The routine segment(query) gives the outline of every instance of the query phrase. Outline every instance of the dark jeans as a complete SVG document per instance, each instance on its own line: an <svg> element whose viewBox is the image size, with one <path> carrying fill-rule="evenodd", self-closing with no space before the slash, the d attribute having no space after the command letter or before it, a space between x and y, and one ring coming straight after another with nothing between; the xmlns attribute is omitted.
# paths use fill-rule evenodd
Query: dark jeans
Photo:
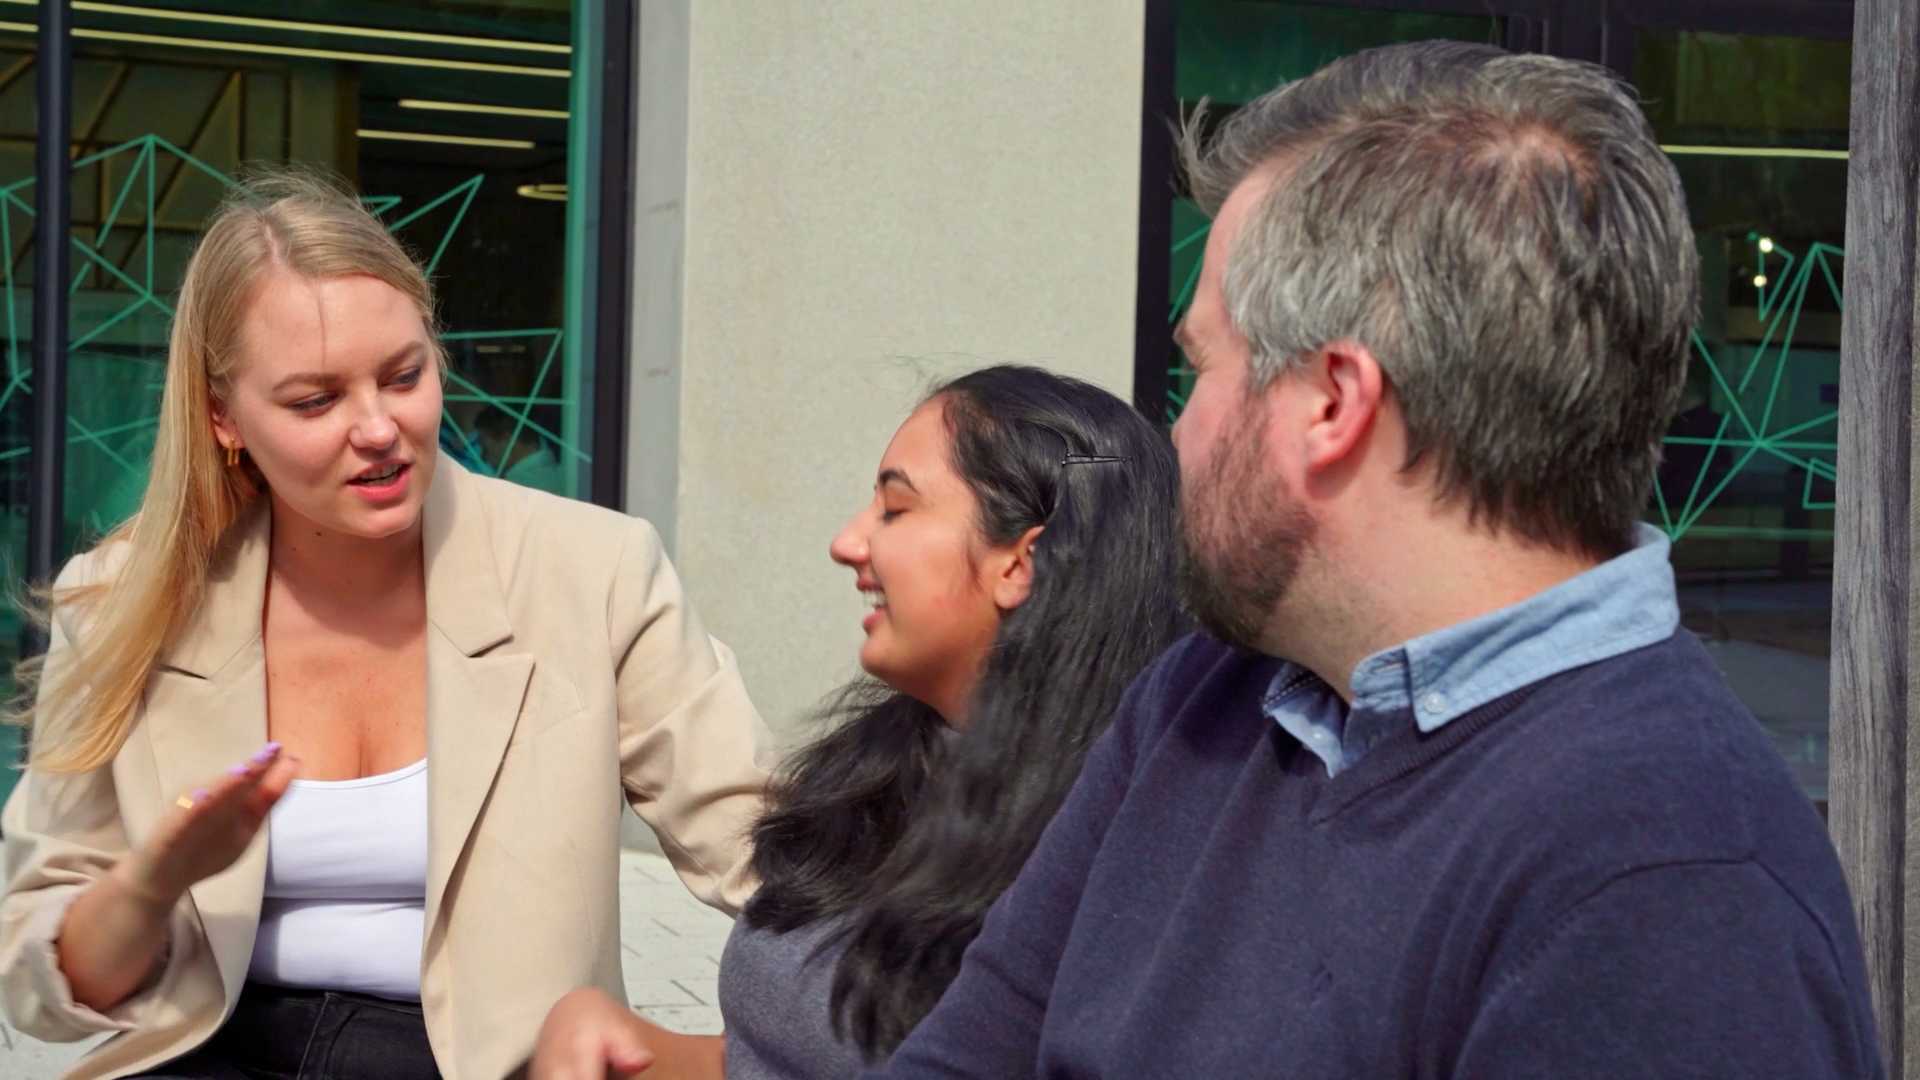
<svg viewBox="0 0 1920 1080"><path fill-rule="evenodd" d="M144 1076L148 1080L437 1080L439 1073L430 1049L420 1005L350 993L285 989L248 983L232 1016L205 1046Z"/></svg>

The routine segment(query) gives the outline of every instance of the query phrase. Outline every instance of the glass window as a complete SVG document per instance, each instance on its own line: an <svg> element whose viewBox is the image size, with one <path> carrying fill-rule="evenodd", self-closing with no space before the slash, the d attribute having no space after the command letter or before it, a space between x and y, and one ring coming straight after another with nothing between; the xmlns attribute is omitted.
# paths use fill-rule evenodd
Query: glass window
<svg viewBox="0 0 1920 1080"><path fill-rule="evenodd" d="M1174 84L1184 115L1206 98L1210 125L1217 125L1237 107L1288 80L1304 77L1338 57L1366 48L1406 41L1445 39L1501 44L1504 20L1490 16L1465 16L1389 10L1348 10L1306 3L1266 2L1262 0L1179 0ZM1174 200L1170 278L1170 328L1185 311L1198 277L1210 222L1192 201L1182 196ZM1193 371L1177 353L1168 388L1167 422L1176 419L1191 390Z"/></svg>
<svg viewBox="0 0 1920 1080"><path fill-rule="evenodd" d="M1833 517L1851 52L1849 43L1780 36L1667 30L1638 32L1630 75L1685 186L1702 258L1702 308L1682 411L1669 432L1648 519L1671 535L1684 624L1698 633L1820 806L1826 798ZM1214 101L1215 120L1252 96L1360 48L1417 38L1503 41L1500 18L1349 9L1315 4L1180 0L1175 79L1183 109L1205 95ZM1197 278L1208 222L1183 198L1173 208L1170 323L1184 311ZM1176 418L1191 384L1191 372L1176 360L1165 415Z"/></svg>
<svg viewBox="0 0 1920 1080"><path fill-rule="evenodd" d="M429 268L439 293L439 315L451 361L441 448L473 469L565 495L588 495L590 353L569 330L592 315L567 305L570 252L586 243L587 216L569 212L569 166L593 134L569 122L598 88L571 78L574 26L597 6L557 0L506 0L485 4L359 0L292 6L259 0L207 0L143 5L87 5L75 13L72 83L72 261L65 531L69 550L87 546L135 510L144 491L165 364L169 319L182 272L206 217L251 162L297 162L342 176ZM8 553L23 567L29 437L24 399L30 357L35 37L28 8L19 22L0 22L0 236L10 247L4 294L10 379L0 410L0 483L6 495ZM10 659L18 634L0 625L0 659Z"/></svg>
<svg viewBox="0 0 1920 1080"><path fill-rule="evenodd" d="M76 546L110 528L134 508L143 490L173 294L200 225L247 163L294 161L343 176L424 262L435 279L452 367L442 444L472 467L570 495L581 490L580 410L563 345L570 20L567 6L533 2L490 5L483 16L436 4L327 4L325 21L279 20L270 5L226 0L169 10L121 8L78 12L73 90L75 278L72 303L67 521Z"/></svg>
<svg viewBox="0 0 1920 1080"><path fill-rule="evenodd" d="M1681 173L1702 255L1702 309L1683 408L1667 439L1650 519L1670 534L1685 624L1702 637L1736 690L1761 720L1811 796L1825 806L1836 435L1851 51L1849 43L1739 34L1647 31L1637 37L1633 77L1659 137Z"/></svg>
<svg viewBox="0 0 1920 1080"><path fill-rule="evenodd" d="M0 551L18 581L19 569L27 565L28 483L31 448L32 297L35 251L32 177L34 173L37 89L31 38L22 43L0 38L0 118L0 187L0 247L4 247L5 265L0 270L0 331L4 332L6 379L0 395L0 521L5 522ZM0 692L10 693L12 667L19 657L23 625L13 604L0 605ZM0 726L0 765L17 761L18 728ZM0 769L0 798L11 791L14 769Z"/></svg>

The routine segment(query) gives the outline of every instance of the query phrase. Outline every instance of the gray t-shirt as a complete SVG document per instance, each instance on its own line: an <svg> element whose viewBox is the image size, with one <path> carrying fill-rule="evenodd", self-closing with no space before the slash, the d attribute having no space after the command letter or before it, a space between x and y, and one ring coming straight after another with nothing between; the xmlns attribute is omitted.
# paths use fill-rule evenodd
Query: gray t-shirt
<svg viewBox="0 0 1920 1080"><path fill-rule="evenodd" d="M858 1048L834 1037L830 1012L831 985L840 950L836 948L815 955L815 950L841 925L839 920L822 920L783 934L754 929L743 919L736 921L722 955L718 983L719 1004L725 1025L727 1080L842 1080L859 1074L866 1065Z"/></svg>

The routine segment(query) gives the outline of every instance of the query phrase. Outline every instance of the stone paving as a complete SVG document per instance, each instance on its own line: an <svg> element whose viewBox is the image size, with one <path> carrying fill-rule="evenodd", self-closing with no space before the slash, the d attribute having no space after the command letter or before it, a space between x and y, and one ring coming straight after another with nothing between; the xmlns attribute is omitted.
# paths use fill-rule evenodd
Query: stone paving
<svg viewBox="0 0 1920 1080"><path fill-rule="evenodd" d="M622 855L621 889L623 964L630 1001L645 1015L674 1030L714 1034L722 1029L716 998L718 960L731 925L730 919L692 899L661 855L629 850ZM0 1024L0 1076L13 1080L52 1080L77 1058L85 1046L44 1044Z"/></svg>

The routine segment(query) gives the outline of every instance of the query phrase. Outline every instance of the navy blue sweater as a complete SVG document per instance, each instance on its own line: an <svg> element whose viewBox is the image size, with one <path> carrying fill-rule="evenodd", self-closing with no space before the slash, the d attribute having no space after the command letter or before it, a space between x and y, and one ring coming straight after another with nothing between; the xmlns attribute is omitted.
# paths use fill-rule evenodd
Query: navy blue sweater
<svg viewBox="0 0 1920 1080"><path fill-rule="evenodd" d="M1684 631L1665 642L1543 680L1423 736L1412 721L1336 778L1259 710L1276 663L1197 636L1180 644L1139 679L1020 878L992 911L954 986L880 1073L884 1077L1594 1077L1883 1077L1850 897L1820 818L1696 641Z"/></svg>

